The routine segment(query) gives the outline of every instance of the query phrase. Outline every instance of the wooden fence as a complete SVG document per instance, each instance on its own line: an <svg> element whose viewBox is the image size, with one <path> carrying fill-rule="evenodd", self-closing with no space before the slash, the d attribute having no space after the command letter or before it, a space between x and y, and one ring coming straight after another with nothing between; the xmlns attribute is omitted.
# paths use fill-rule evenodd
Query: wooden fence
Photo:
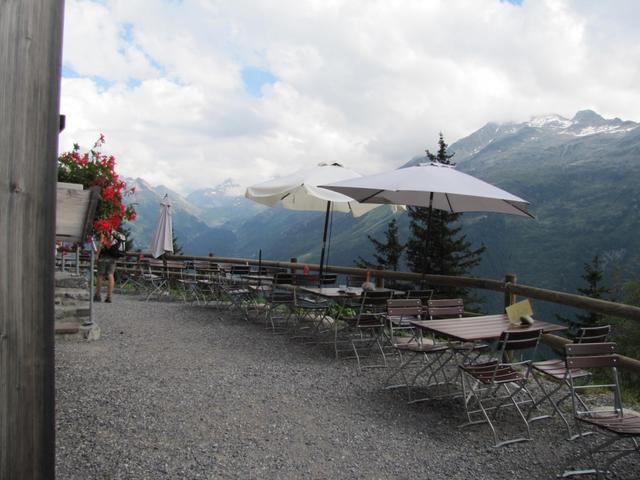
<svg viewBox="0 0 640 480"><path fill-rule="evenodd" d="M515 274L507 274L503 281L468 277L436 275L423 275L418 273L390 271L380 269L370 270L352 267L333 266L329 265L324 268L325 273L331 273L363 276L370 272L380 285L384 279L405 280L415 282L424 282L430 285L452 286L463 288L473 288L503 293L506 307L515 301L515 295L578 308L616 317L626 318L640 321L640 311L639 307L562 292L518 284ZM288 262L228 257L209 256L205 257L197 256L181 256L167 255L167 259L184 260L206 260L218 263L248 265L277 268L296 269L302 269L302 265L294 259ZM620 355L620 366L640 374L640 361L632 358ZM571 341L563 337L546 334L542 336L544 342L557 348ZM319 264L304 264L312 271L319 271Z"/></svg>

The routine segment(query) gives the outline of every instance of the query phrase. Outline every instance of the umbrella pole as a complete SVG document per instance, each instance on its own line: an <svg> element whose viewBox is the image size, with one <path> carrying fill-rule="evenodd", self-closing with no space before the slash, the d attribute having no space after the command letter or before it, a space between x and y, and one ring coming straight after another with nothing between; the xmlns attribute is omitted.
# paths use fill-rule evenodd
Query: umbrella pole
<svg viewBox="0 0 640 480"><path fill-rule="evenodd" d="M322 284L322 278L324 271L324 261L327 236L329 219L331 204L330 200L327 203L325 218L322 244L320 261L319 278L319 286L323 285Z"/></svg>
<svg viewBox="0 0 640 480"><path fill-rule="evenodd" d="M429 209L427 219L427 226L425 243L423 255L423 266L422 279L423 287L427 287L424 284L424 278L427 272L428 266L428 258L431 236L433 205L433 201L434 193L430 191L429 205Z"/></svg>

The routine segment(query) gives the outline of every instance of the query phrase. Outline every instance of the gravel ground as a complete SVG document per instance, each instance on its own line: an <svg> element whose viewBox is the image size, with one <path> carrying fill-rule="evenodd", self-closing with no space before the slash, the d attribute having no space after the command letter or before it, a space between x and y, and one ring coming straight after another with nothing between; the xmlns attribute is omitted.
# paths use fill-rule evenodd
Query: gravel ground
<svg viewBox="0 0 640 480"><path fill-rule="evenodd" d="M135 297L116 295L113 304L96 304L95 313L103 335L99 341L58 340L56 347L57 419L57 477L61 479L223 479L231 478L296 479L388 479L553 479L581 448L580 443L563 440L566 432L557 418L534 423L533 441L493 449L487 424L459 430L464 417L461 405L453 400L407 405L401 392L380 390L385 371L371 369L360 375L351 360L335 361L326 348L296 343L285 337L266 333L260 325L248 323L208 307L186 306L180 303L144 302ZM615 478L639 479L638 461L617 464Z"/></svg>

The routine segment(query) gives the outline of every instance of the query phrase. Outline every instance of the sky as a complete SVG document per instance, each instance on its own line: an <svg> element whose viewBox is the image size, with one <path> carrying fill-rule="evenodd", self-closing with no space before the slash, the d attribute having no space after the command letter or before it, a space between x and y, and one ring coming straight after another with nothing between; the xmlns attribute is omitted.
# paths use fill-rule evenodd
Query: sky
<svg viewBox="0 0 640 480"><path fill-rule="evenodd" d="M314 0L66 0L60 112L66 115L66 128L60 137L60 152L69 150L75 142L88 149L103 132L106 138L103 152L115 155L120 174L184 192L216 186L230 177L240 186L231 193L241 193L245 186L323 162L338 162L365 175L396 168L426 149L436 150L439 131L450 144L490 122L524 122L534 116L555 113L571 118L578 110L591 108L607 118L640 121L640 2L629 0Z"/></svg>

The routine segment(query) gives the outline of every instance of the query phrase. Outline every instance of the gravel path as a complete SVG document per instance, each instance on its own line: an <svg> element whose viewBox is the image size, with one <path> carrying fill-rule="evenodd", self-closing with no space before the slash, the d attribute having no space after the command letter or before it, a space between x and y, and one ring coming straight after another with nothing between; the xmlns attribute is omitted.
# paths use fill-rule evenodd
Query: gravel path
<svg viewBox="0 0 640 480"><path fill-rule="evenodd" d="M380 390L385 371L370 370L361 375L350 360L336 362L325 348L295 343L285 337L266 333L261 326L218 314L214 309L173 303L145 303L134 297L117 295L113 304L96 304L95 313L103 335L98 342L59 340L56 346L57 418L57 477L61 479L258 479L388 479L553 479L580 446L563 440L565 433L558 419L540 421L533 427L534 441L493 449L487 425L460 430L464 412L455 401L422 403L408 407L400 393ZM637 461L617 467L621 478L639 478Z"/></svg>

